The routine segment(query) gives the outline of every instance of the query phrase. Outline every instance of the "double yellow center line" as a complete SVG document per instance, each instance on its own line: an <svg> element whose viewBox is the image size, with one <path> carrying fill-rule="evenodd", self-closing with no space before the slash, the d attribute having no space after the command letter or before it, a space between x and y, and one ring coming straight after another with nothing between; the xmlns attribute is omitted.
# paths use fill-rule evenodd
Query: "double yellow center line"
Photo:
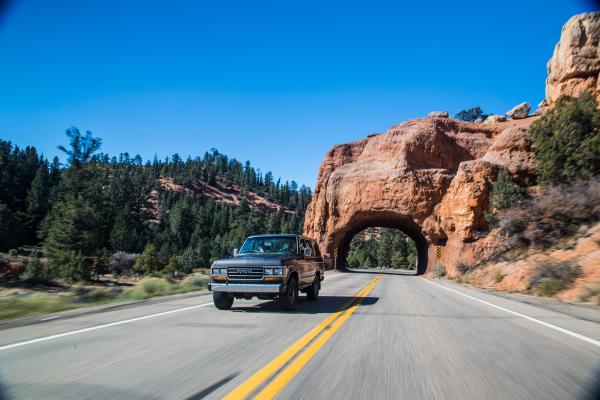
<svg viewBox="0 0 600 400"><path fill-rule="evenodd" d="M330 316L270 362L223 398L229 400L235 400L244 399L248 396L289 362L289 364L280 372L254 397L257 399L270 399L277 395L285 386L288 382L292 380L319 350L347 320L355 311L363 298L367 296L381 279L381 275L377 275L342 308ZM295 357L297 358L290 362Z"/></svg>

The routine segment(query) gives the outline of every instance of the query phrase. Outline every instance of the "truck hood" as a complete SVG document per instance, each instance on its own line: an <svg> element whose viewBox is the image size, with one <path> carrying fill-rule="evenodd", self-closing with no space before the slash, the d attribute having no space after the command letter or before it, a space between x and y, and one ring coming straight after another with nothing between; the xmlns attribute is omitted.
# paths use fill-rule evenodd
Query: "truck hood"
<svg viewBox="0 0 600 400"><path fill-rule="evenodd" d="M218 260L214 262L213 266L227 267L248 266L283 265L286 261L299 258L300 257L296 255L274 254L254 254L250 255L241 255L236 257Z"/></svg>

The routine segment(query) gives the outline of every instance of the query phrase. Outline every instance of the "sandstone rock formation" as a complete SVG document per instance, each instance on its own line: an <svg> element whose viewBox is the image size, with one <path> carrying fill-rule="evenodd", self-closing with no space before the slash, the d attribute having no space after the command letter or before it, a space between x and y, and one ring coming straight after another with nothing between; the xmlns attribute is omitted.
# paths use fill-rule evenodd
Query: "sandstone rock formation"
<svg viewBox="0 0 600 400"><path fill-rule="evenodd" d="M428 114L429 117L444 118L449 118L449 114L448 111L433 111Z"/></svg>
<svg viewBox="0 0 600 400"><path fill-rule="evenodd" d="M515 119L521 119L526 118L528 117L531 106L528 102L524 102L517 105L507 112L506 113L507 116L512 118Z"/></svg>
<svg viewBox="0 0 600 400"><path fill-rule="evenodd" d="M488 126L446 118L429 118L411 120L391 128L383 134L373 135L356 142L335 146L326 156L320 168L318 182L305 219L305 234L319 240L323 254L331 254L334 249L339 249L341 265L351 239L358 231L371 226L383 226L401 229L415 240L419 254L419 268L422 273L436 262L432 257L436 245L462 252L466 244L478 238L479 231L488 228L483 213L487 208L488 195L500 167L505 166L520 180L531 182L535 167L530 156L531 144L525 128L511 126L510 122Z"/></svg>
<svg viewBox="0 0 600 400"><path fill-rule="evenodd" d="M507 122L505 116L491 115L483 122L464 122L448 118L447 113L432 112L427 118L408 121L392 127L384 133L369 136L356 142L334 146L323 159L313 198L306 212L304 233L318 240L326 260L337 248L339 265L343 265L350 241L355 234L368 227L377 226L401 229L416 242L419 261L418 270L422 273L429 271L440 262L451 276L460 261L471 263L494 251L502 242L487 234L488 223L485 218L489 194L499 170L505 167L519 184L528 187L535 185L536 167L532 143L527 127L562 94L575 96L585 89L600 97L600 12L575 16L567 22L548 66L546 98L534 116L528 116L530 105L524 102L506 114L514 118Z"/></svg>
<svg viewBox="0 0 600 400"><path fill-rule="evenodd" d="M482 122L485 124L495 124L497 123L506 121L506 117L505 116L495 115L490 115Z"/></svg>
<svg viewBox="0 0 600 400"><path fill-rule="evenodd" d="M590 92L598 101L600 98L600 12L575 15L563 26L560 39L555 48L552 56L547 65L546 100L550 106L562 95L577 96L584 91Z"/></svg>

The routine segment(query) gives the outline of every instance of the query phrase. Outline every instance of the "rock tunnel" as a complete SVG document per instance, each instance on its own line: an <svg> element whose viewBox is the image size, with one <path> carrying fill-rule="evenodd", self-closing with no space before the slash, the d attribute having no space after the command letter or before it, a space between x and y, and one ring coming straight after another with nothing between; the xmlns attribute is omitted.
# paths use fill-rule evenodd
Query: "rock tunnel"
<svg viewBox="0 0 600 400"><path fill-rule="evenodd" d="M397 229L403 232L414 241L417 251L417 263L416 274L423 274L426 272L428 263L428 253L429 243L421 231L420 227L407 217L393 212L386 211L363 213L354 214L348 229L338 232L333 245L338 248L337 267L343 269L347 266L346 259L348 253L351 240L356 234L369 227L381 227Z"/></svg>
<svg viewBox="0 0 600 400"><path fill-rule="evenodd" d="M438 116L408 121L392 127L386 133L371 135L359 141L334 146L323 159L312 200L307 209L304 226L304 234L317 240L328 267L333 265L333 254L337 254L338 265L344 266L350 241L355 234L368 227L383 227L399 229L409 236L416 244L418 259L418 273L430 272L440 263L450 273L459 261L476 260L479 256L477 252L486 247L480 241L489 227L485 217L491 188L501 167L507 168L514 177L526 186L535 174L535 164L527 128L514 121L492 125L459 121L450 118Z"/></svg>

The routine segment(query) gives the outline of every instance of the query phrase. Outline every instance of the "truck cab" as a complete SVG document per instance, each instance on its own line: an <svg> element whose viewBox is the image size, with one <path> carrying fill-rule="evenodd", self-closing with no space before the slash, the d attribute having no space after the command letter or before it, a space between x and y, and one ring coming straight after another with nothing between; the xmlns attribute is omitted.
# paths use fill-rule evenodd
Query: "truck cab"
<svg viewBox="0 0 600 400"><path fill-rule="evenodd" d="M324 278L323 261L317 244L314 240L304 236L295 234L265 234L251 236L246 239L239 251L235 249L232 258L216 260L211 267L209 288L213 293L213 300L216 307L222 310L230 309L235 299L250 299L254 297L277 300L282 310L291 310L295 309L299 291L307 294L308 300L316 301Z"/></svg>

